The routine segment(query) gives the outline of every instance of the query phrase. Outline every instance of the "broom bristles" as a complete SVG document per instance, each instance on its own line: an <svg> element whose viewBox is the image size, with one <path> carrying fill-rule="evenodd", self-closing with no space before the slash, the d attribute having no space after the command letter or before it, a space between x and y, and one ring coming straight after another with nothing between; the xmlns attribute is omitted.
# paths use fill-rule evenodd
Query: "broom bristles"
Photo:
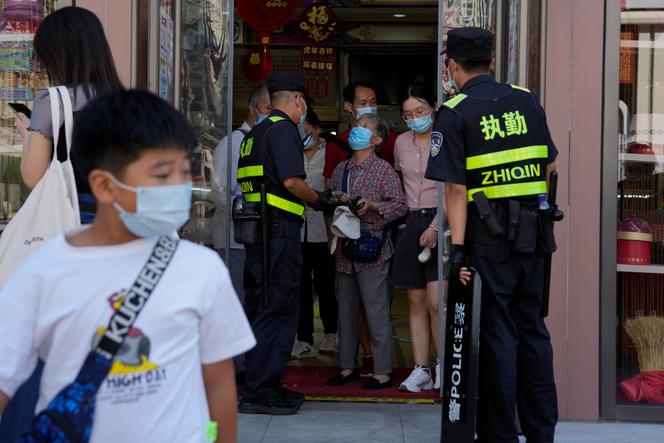
<svg viewBox="0 0 664 443"><path fill-rule="evenodd" d="M639 362L639 367L641 372L652 371L664 371L664 317L648 316L641 316L635 318L626 320L624 326L625 330L632 340L636 348Z"/></svg>

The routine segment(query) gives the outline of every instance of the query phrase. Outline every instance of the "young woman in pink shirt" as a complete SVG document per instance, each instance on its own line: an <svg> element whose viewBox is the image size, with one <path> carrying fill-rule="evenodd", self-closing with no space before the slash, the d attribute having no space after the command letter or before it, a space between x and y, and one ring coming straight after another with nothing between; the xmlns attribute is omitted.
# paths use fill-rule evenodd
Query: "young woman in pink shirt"
<svg viewBox="0 0 664 443"><path fill-rule="evenodd" d="M429 364L429 349L432 336L437 354L439 350L437 249L437 189L436 182L424 178L429 156L431 135L436 105L436 98L434 90L429 84L415 83L409 86L402 102L402 116L411 130L398 136L395 145L395 168L401 173L408 209L405 228L396 246L393 270L393 283L395 287L406 289L410 309L409 322L415 365L409 377L400 384L400 391L417 392L432 389L439 386L440 366L436 359L435 382Z"/></svg>

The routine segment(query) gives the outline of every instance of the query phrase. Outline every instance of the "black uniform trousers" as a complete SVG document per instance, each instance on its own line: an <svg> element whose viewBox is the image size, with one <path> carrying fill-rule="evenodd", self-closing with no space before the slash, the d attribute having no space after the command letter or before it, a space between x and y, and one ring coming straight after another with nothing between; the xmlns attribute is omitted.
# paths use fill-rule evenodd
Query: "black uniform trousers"
<svg viewBox="0 0 664 443"><path fill-rule="evenodd" d="M325 334L337 334L337 304L335 292L335 267L334 258L329 254L327 242L318 243L302 242L303 266L302 270L300 304L299 323L297 333L298 340L313 344L314 322L314 313L313 288L318 296L320 315L323 325Z"/></svg>
<svg viewBox="0 0 664 443"><path fill-rule="evenodd" d="M553 356L549 333L540 313L543 300L544 254L521 254L513 252L508 241L504 238L492 239L477 215L469 212L468 217L466 242L470 263L479 273L482 279L482 301L481 312L477 431L480 443L518 443L515 420L515 404L518 410L521 427L528 443L553 443L555 426L557 422L557 402L553 371Z"/></svg>
<svg viewBox="0 0 664 443"><path fill-rule="evenodd" d="M246 367L244 399L250 401L258 399L275 399L278 395L274 388L279 383L292 348L298 324L299 291L302 262L300 243L301 224L286 218L277 218L270 223L269 258L270 263L269 298L267 306L263 304L263 255L262 245L246 245L246 257L244 281L245 297L245 310L257 342L256 346L246 354Z"/></svg>

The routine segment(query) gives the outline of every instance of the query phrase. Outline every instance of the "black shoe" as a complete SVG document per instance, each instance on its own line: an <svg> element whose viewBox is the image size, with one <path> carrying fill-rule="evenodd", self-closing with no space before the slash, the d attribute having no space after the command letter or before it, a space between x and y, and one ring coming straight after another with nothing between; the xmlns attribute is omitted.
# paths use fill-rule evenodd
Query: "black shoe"
<svg viewBox="0 0 664 443"><path fill-rule="evenodd" d="M363 386L363 389L372 390L378 390L388 388L392 386L393 384L392 379L390 379L385 382L381 382L377 379L371 376Z"/></svg>
<svg viewBox="0 0 664 443"><path fill-rule="evenodd" d="M289 402L297 402L300 406L305 400L305 395L299 392L291 390L280 384L276 384L273 388L280 397L285 400Z"/></svg>
<svg viewBox="0 0 664 443"><path fill-rule="evenodd" d="M278 398L267 400L269 399L256 399L248 400L242 399L239 404L238 409L238 413L249 414L282 415L294 415L299 409L299 405L284 400L284 399L277 397Z"/></svg>
<svg viewBox="0 0 664 443"><path fill-rule="evenodd" d="M359 371L354 370L346 376L344 376L340 373L331 378L327 380L326 384L329 386L338 386L347 384L358 380L360 376Z"/></svg>

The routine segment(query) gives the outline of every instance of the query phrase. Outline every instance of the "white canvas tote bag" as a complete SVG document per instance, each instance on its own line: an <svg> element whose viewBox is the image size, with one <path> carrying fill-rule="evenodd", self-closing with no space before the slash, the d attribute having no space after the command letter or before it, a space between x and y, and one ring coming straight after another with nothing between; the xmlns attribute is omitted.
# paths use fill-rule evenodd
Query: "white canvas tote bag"
<svg viewBox="0 0 664 443"><path fill-rule="evenodd" d="M47 170L0 237L0 287L2 287L19 265L33 252L45 242L66 231L80 226L79 207L73 169L69 154L73 129L73 111L70 95L66 87L48 88L51 105L53 128L53 158ZM60 122L60 108L61 100L64 113L67 159L61 163L57 157Z"/></svg>

